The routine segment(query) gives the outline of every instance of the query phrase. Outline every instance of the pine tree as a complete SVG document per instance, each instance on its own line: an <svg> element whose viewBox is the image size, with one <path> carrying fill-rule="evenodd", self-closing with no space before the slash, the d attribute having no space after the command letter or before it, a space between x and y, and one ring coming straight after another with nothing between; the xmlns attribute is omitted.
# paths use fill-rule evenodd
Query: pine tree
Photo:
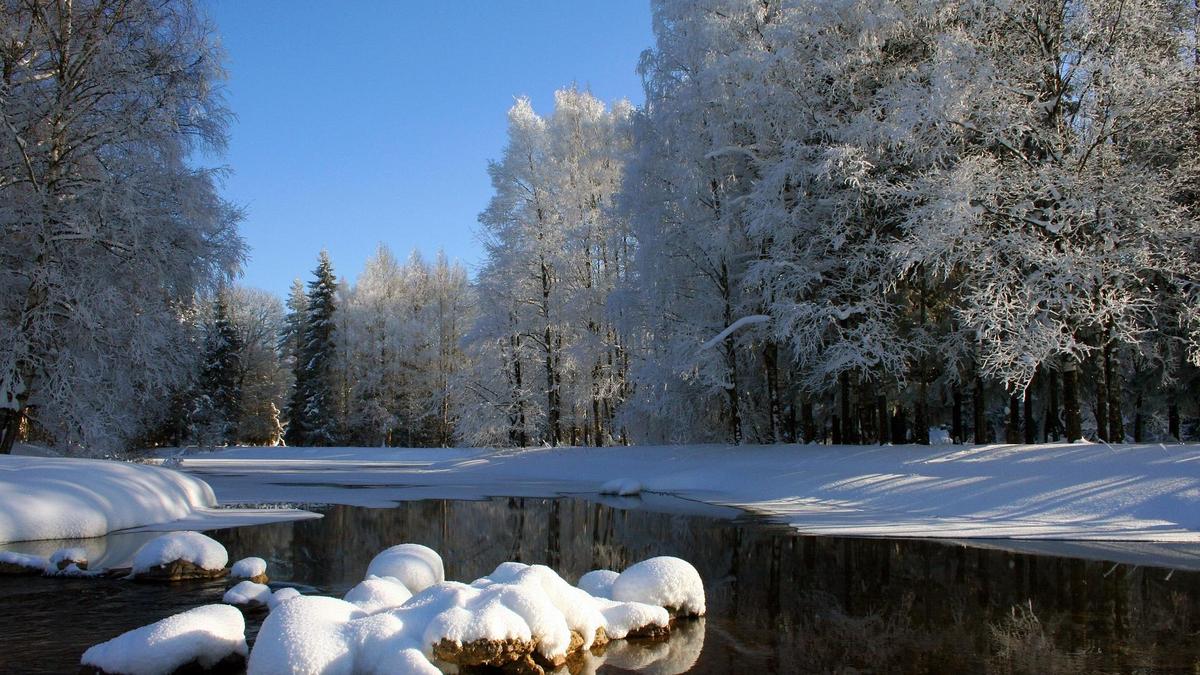
<svg viewBox="0 0 1200 675"><path fill-rule="evenodd" d="M293 412L293 419L299 419L297 445L327 446L337 443L338 418L333 408L335 400L335 360L336 344L334 340L335 324L335 298L338 286L327 251L322 251L313 280L309 282L303 339L296 390L299 399L293 398L294 403L302 402L303 408Z"/></svg>
<svg viewBox="0 0 1200 675"><path fill-rule="evenodd" d="M205 353L199 384L199 393L195 400L190 427L190 435L195 441L208 445L224 445L235 441L241 401L242 369L241 357L244 345L230 320L227 292L223 289L218 292L213 304L213 318L206 328Z"/></svg>

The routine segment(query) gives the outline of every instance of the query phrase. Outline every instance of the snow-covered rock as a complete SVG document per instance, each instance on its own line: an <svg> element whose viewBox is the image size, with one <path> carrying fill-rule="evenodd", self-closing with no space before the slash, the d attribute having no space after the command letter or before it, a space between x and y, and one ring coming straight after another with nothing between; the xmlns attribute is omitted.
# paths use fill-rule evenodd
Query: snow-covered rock
<svg viewBox="0 0 1200 675"><path fill-rule="evenodd" d="M282 603L293 598L302 597L302 595L297 589L290 587L284 587L276 590L268 599L268 607L273 610Z"/></svg>
<svg viewBox="0 0 1200 675"><path fill-rule="evenodd" d="M640 482L636 480L628 478L618 478L604 483L601 487L599 493L603 495L633 496L641 493L643 488Z"/></svg>
<svg viewBox="0 0 1200 675"><path fill-rule="evenodd" d="M26 575L41 574L51 567L48 559L37 556L7 551L0 551L0 575Z"/></svg>
<svg viewBox="0 0 1200 675"><path fill-rule="evenodd" d="M267 568L266 561L260 557L247 557L236 562L230 569L230 577L237 579L245 579L253 581L260 584L265 584L268 579L266 572Z"/></svg>
<svg viewBox="0 0 1200 675"><path fill-rule="evenodd" d="M82 656L81 665L107 673L119 673L123 675L165 675L192 663L202 669L211 669L219 663L232 666L244 659L248 652L245 636L245 624L242 614L235 608L225 605L206 605L167 618L155 623L130 631L104 643L91 647Z"/></svg>
<svg viewBox="0 0 1200 675"><path fill-rule="evenodd" d="M445 580L443 561L438 553L428 547L418 544L407 543L393 546L378 554L369 564L365 577L392 577L398 580L412 593L418 593L433 585Z"/></svg>
<svg viewBox="0 0 1200 675"><path fill-rule="evenodd" d="M0 518L0 542L52 539L76 539L102 536L111 531L176 520L190 515L194 510L216 506L216 498L211 488L203 481L181 473L157 467L115 461L0 455L0 504L4 505L4 518Z"/></svg>
<svg viewBox="0 0 1200 675"><path fill-rule="evenodd" d="M412 594L406 586L394 577L380 577L370 576L349 591L342 599L357 606L367 614L374 614L399 607L411 598Z"/></svg>
<svg viewBox="0 0 1200 675"><path fill-rule="evenodd" d="M135 554L132 567L132 577L143 580L182 580L196 578L212 578L225 575L228 556L226 549L218 542L198 532L172 532L153 539L142 546Z"/></svg>
<svg viewBox="0 0 1200 675"><path fill-rule="evenodd" d="M88 554L85 549L77 547L57 549L49 558L50 568L58 570L64 570L73 565L80 570L86 570L88 566Z"/></svg>
<svg viewBox="0 0 1200 675"><path fill-rule="evenodd" d="M705 593L701 577L690 563L675 557L661 556L637 563L621 573L613 583L612 598L617 601L642 603L664 607L675 616L702 616L705 612Z"/></svg>
<svg viewBox="0 0 1200 675"><path fill-rule="evenodd" d="M619 575L617 572L609 570L593 570L581 576L577 584L578 588L597 598L601 598L612 599L612 586Z"/></svg>
<svg viewBox="0 0 1200 675"><path fill-rule="evenodd" d="M267 608L273 594L268 586L248 580L244 580L227 590L223 597L223 602L236 606L248 609Z"/></svg>

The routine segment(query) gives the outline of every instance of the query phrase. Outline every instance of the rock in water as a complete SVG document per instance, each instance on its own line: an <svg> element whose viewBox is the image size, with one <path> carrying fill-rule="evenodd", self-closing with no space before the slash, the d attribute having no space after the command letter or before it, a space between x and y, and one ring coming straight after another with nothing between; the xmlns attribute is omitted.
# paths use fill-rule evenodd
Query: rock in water
<svg viewBox="0 0 1200 675"><path fill-rule="evenodd" d="M165 675L173 673L234 673L244 667L248 649L245 637L245 623L241 613L236 608L225 605L206 605L167 618L155 623L130 631L87 650L81 660L81 671L87 673L102 673L128 675Z"/></svg>
<svg viewBox="0 0 1200 675"><path fill-rule="evenodd" d="M142 546L135 555L131 575L135 581L172 582L221 578L227 574L225 567L228 561L228 555L224 547L218 542L197 532L173 532L154 539Z"/></svg>

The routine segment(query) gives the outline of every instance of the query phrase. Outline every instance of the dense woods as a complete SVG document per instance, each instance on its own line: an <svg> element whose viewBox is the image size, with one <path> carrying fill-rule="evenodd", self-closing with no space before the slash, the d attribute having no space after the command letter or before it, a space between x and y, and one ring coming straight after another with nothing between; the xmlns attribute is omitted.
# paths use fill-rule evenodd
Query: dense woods
<svg viewBox="0 0 1200 675"><path fill-rule="evenodd" d="M19 434L99 451L138 443L366 445L588 445L691 442L766 443L1034 442L1084 437L1111 442L1200 437L1200 6L1196 1L920 0L654 0L654 44L641 57L645 104L606 103L575 87L560 90L548 112L522 97L509 111L507 145L487 169L495 192L479 219L486 257L474 275L444 258L398 260L383 246L351 284L323 253L313 278L285 300L227 284L241 257L236 210L216 196L213 173L184 161L197 143L220 147L227 115L212 84L222 74L210 33L189 3L92 2L69 5L33 2L3 5L0 201L0 407L6 444Z"/></svg>

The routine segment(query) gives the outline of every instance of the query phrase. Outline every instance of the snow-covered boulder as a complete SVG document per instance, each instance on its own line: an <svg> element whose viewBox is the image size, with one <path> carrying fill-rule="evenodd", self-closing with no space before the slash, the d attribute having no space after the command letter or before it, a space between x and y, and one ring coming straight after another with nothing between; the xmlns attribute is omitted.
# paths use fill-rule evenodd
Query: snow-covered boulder
<svg viewBox="0 0 1200 675"><path fill-rule="evenodd" d="M201 670L232 669L244 663L248 650L245 638L245 624L242 614L236 608L225 605L205 605L123 634L109 641L92 647L83 654L81 662L84 671L126 675L164 675L187 667Z"/></svg>
<svg viewBox="0 0 1200 675"><path fill-rule="evenodd" d="M609 481L603 484L600 489L600 495L632 496L639 495L642 491L643 487L639 481L628 478L619 478Z"/></svg>
<svg viewBox="0 0 1200 675"><path fill-rule="evenodd" d="M203 481L179 472L152 466L115 461L0 455L0 499L5 517L0 519L0 542L99 537L116 530L176 520L191 515L195 509L216 507L214 491Z"/></svg>
<svg viewBox="0 0 1200 675"><path fill-rule="evenodd" d="M61 571L64 571L73 565L79 570L87 570L88 566L88 554L85 549L77 547L65 548L56 550L49 558L49 569Z"/></svg>
<svg viewBox="0 0 1200 675"><path fill-rule="evenodd" d="M266 584L269 580L266 572L267 568L266 561L260 557L247 557L236 562L230 569L230 576L235 579L244 579L252 581L259 584Z"/></svg>
<svg viewBox="0 0 1200 675"><path fill-rule="evenodd" d="M51 566L47 558L8 551L0 551L0 575L35 575L44 573Z"/></svg>
<svg viewBox="0 0 1200 675"><path fill-rule="evenodd" d="M140 581L177 581L218 578L225 575L228 556L226 549L218 542L198 532L172 532L149 541L135 553L131 577Z"/></svg>
<svg viewBox="0 0 1200 675"><path fill-rule="evenodd" d="M265 609L269 606L272 592L268 586L248 580L244 580L227 590L223 597L222 601L227 604L233 605L246 610L258 610Z"/></svg>
<svg viewBox="0 0 1200 675"><path fill-rule="evenodd" d="M349 674L354 672L354 658L353 647L346 638L344 631L347 622L364 615L358 607L340 599L317 596L300 596L277 605L262 624L248 662L248 673L320 673L324 675Z"/></svg>
<svg viewBox="0 0 1200 675"><path fill-rule="evenodd" d="M591 595L597 598L602 598L611 599L612 595L612 586L619 574L617 572L609 570L593 570L583 575L579 580L577 587Z"/></svg>
<svg viewBox="0 0 1200 675"><path fill-rule="evenodd" d="M612 599L624 602L635 602L664 607L674 616L702 616L705 612L705 593L701 577L691 564L677 557L661 556L637 563L621 573L612 584Z"/></svg>
<svg viewBox="0 0 1200 675"><path fill-rule="evenodd" d="M297 589L290 587L284 587L276 590L268 599L268 605L269 609L273 610L280 604L293 598L302 597L302 595Z"/></svg>
<svg viewBox="0 0 1200 675"><path fill-rule="evenodd" d="M430 548L419 544L406 543L393 546L378 554L369 564L365 577L392 577L398 580L412 593L419 593L427 588L445 580L443 561L438 553Z"/></svg>
<svg viewBox="0 0 1200 675"><path fill-rule="evenodd" d="M370 576L354 587L344 596L344 600L359 607L368 615L399 607L411 598L412 594L405 585L393 577L381 577Z"/></svg>
<svg viewBox="0 0 1200 675"><path fill-rule="evenodd" d="M636 638L659 637L667 634L670 630L670 613L663 607L634 602L619 602L596 597L595 605L600 611L604 618L606 635L611 639L616 640L632 637Z"/></svg>

